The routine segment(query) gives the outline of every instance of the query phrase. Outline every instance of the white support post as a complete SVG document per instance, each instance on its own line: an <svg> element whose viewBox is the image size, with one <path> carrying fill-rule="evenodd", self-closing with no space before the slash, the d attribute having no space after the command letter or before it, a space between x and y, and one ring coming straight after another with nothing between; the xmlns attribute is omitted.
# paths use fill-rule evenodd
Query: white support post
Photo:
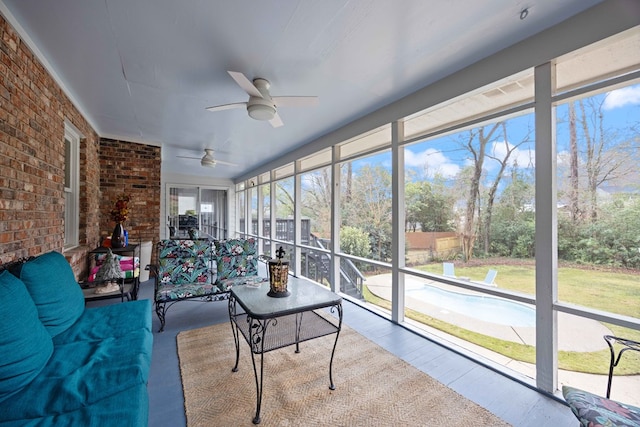
<svg viewBox="0 0 640 427"><path fill-rule="evenodd" d="M263 225L264 223L264 211L263 188L258 179L257 185L256 183L254 188L253 186L252 193L254 190L257 198L257 203L256 207L257 211L257 236L259 236L258 240L259 244L262 244L264 233Z"/></svg>
<svg viewBox="0 0 640 427"><path fill-rule="evenodd" d="M301 186L302 178L299 169L300 161L295 161L294 188L294 251L291 264L290 265L294 274L300 275L301 271L301 257L302 251L300 247L301 241L301 223L302 209L301 205L302 197L302 190Z"/></svg>
<svg viewBox="0 0 640 427"><path fill-rule="evenodd" d="M246 238L250 231L252 226L251 221L252 221L251 214L251 197L250 199L251 194L248 187L245 182L244 197L244 204L245 226L244 233L242 237Z"/></svg>
<svg viewBox="0 0 640 427"><path fill-rule="evenodd" d="M399 146L399 143L404 140L404 121L394 121L391 128L392 138L392 236L397 236L392 241L392 301L391 299L392 310L391 317L393 322L401 324L404 320L405 296L405 290L404 275L398 270L405 267L405 197L404 166L404 148Z"/></svg>
<svg viewBox="0 0 640 427"><path fill-rule="evenodd" d="M339 147L335 145L332 149L331 182L332 187L331 196L331 207L332 211L331 220L331 239L330 254L331 260L330 283L331 290L338 293L340 289L340 258L337 254L341 251L339 243L341 218L340 210L341 206L340 199L340 166L338 162L339 158Z"/></svg>
<svg viewBox="0 0 640 427"><path fill-rule="evenodd" d="M274 240L276 232L277 222L276 214L277 210L276 203L277 200L276 195L276 181L275 183L276 175L275 170L272 170L270 176L270 218L269 216L270 224L270 257L275 259L276 255L275 251L277 250Z"/></svg>
<svg viewBox="0 0 640 427"><path fill-rule="evenodd" d="M556 207L557 195L557 166L555 119L555 109L552 103L555 67L550 62L535 68L535 129L536 133L535 154L536 165L535 182L535 217L536 229L535 233L536 261L536 377L537 387L553 394L557 388L557 351L558 347L557 332L557 314L553 306L557 301L557 211Z"/></svg>

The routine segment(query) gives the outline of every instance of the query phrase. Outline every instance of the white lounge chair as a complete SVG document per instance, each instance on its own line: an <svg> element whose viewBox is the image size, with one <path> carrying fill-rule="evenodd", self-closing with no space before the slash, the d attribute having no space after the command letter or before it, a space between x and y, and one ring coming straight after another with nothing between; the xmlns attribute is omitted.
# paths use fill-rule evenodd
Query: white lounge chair
<svg viewBox="0 0 640 427"><path fill-rule="evenodd" d="M483 281L484 284L490 286L497 286L494 282L498 272L496 270L490 269L485 277Z"/></svg>
<svg viewBox="0 0 640 427"><path fill-rule="evenodd" d="M449 277L456 277L453 263L443 262L443 275Z"/></svg>

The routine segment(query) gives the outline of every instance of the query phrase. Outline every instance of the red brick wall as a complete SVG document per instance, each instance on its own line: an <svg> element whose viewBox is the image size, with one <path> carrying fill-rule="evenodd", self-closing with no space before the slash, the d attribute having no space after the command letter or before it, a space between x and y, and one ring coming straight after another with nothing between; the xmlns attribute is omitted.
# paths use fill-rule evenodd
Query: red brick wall
<svg viewBox="0 0 640 427"><path fill-rule="evenodd" d="M0 15L0 264L24 257L37 255L53 250L62 252L64 243L64 207L63 188L64 166L64 120L70 121L83 135L80 148L80 248L64 252L79 279L85 277L86 253L98 243L101 234L113 229L113 225L105 215L111 208L114 189L130 191L133 201L134 236L156 241L159 234L160 166L160 148L106 140L101 142L97 134L9 24ZM115 173L109 163L114 159L118 162ZM102 183L103 165L108 169Z"/></svg>
<svg viewBox="0 0 640 427"><path fill-rule="evenodd" d="M10 25L0 15L0 244L0 263L21 257L36 255L53 250L61 251L64 243L64 204L63 193L64 161L64 124L67 119L84 135L80 152L82 166L80 171L84 195L80 204L88 207L95 205L99 197L99 182L97 173L88 173L88 163L97 157L97 135ZM94 219L86 214L87 210L82 208L80 221L82 226L81 243L86 243L87 235L95 231L88 225ZM70 256L72 263L76 263L76 257Z"/></svg>
<svg viewBox="0 0 640 427"><path fill-rule="evenodd" d="M129 208L130 214L123 227L128 231L130 241L157 241L160 230L159 218L160 214L161 168L161 151L159 147L107 139L100 139L100 184L103 202L100 207L101 218L100 229L103 237L111 234L115 225L109 214L113 208L118 195L124 193L130 196Z"/></svg>

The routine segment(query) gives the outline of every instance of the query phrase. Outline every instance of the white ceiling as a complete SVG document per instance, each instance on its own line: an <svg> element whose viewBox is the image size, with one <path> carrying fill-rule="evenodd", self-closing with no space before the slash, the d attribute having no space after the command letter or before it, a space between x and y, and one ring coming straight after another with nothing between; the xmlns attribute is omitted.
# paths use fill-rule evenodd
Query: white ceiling
<svg viewBox="0 0 640 427"><path fill-rule="evenodd" d="M163 146L163 173L193 174L218 178L235 178L255 168L498 51L562 21L600 2L596 0L401 0L258 0L0 0L0 11L29 38L66 91L100 136ZM250 119L245 109L208 112L206 106L247 101L248 97L228 74L226 70L240 71L250 78L261 77L271 81L271 95L318 95L320 104L314 107L280 107L279 113L285 125L274 129L268 123ZM200 157L204 148L214 148L221 160L235 162L239 166L218 165L215 169L202 168L197 160L177 159L176 155ZM527 7L529 15L522 21L520 12Z"/></svg>

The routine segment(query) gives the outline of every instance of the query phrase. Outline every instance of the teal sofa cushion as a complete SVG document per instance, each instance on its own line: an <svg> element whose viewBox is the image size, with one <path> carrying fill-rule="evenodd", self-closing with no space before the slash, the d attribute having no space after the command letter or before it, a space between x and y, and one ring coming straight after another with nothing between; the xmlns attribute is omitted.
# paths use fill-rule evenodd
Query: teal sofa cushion
<svg viewBox="0 0 640 427"><path fill-rule="evenodd" d="M87 308L73 326L53 338L54 345L58 345L78 341L94 341L112 337L124 336L136 331L142 330L151 333L152 324L151 319L151 300L145 299L116 304Z"/></svg>
<svg viewBox="0 0 640 427"><path fill-rule="evenodd" d="M118 427L132 427L137 426L144 427L148 426L149 402L146 384L139 384L98 401L89 406L82 406L70 411L47 414L33 418L19 419L0 419L0 427L58 427L62 426L101 427L113 426Z"/></svg>
<svg viewBox="0 0 640 427"><path fill-rule="evenodd" d="M151 300L142 300L84 309L84 297L69 265L61 254L52 251L9 270L14 274L25 279L28 284L8 272L0 274L0 290L6 298L0 307L0 353L0 427L49 426L117 426L146 427L148 422L148 401L147 386L153 343L151 328ZM25 363L43 360L40 365L23 374L18 371ZM35 347L32 355L25 352L31 346ZM42 323L44 318L48 323L49 329Z"/></svg>
<svg viewBox="0 0 640 427"><path fill-rule="evenodd" d="M146 385L150 367L153 337L149 331L139 330L123 336L94 341L81 341L55 345L54 352L45 368L25 387L4 402L0 402L0 419L9 420L25 420L46 417L52 414L70 413L98 404L103 400L137 386ZM136 412L138 402L128 402L127 409Z"/></svg>
<svg viewBox="0 0 640 427"><path fill-rule="evenodd" d="M52 337L66 330L80 317L84 310L84 297L80 286L76 281L71 267L62 254L54 251L39 256L26 262L20 270L20 279L24 282L36 305L40 319Z"/></svg>
<svg viewBox="0 0 640 427"><path fill-rule="evenodd" d="M0 307L0 366L0 403L19 391L33 380L43 369L52 355L53 345L51 337L39 319L36 307L24 284L7 270L0 274L0 293L3 297Z"/></svg>

